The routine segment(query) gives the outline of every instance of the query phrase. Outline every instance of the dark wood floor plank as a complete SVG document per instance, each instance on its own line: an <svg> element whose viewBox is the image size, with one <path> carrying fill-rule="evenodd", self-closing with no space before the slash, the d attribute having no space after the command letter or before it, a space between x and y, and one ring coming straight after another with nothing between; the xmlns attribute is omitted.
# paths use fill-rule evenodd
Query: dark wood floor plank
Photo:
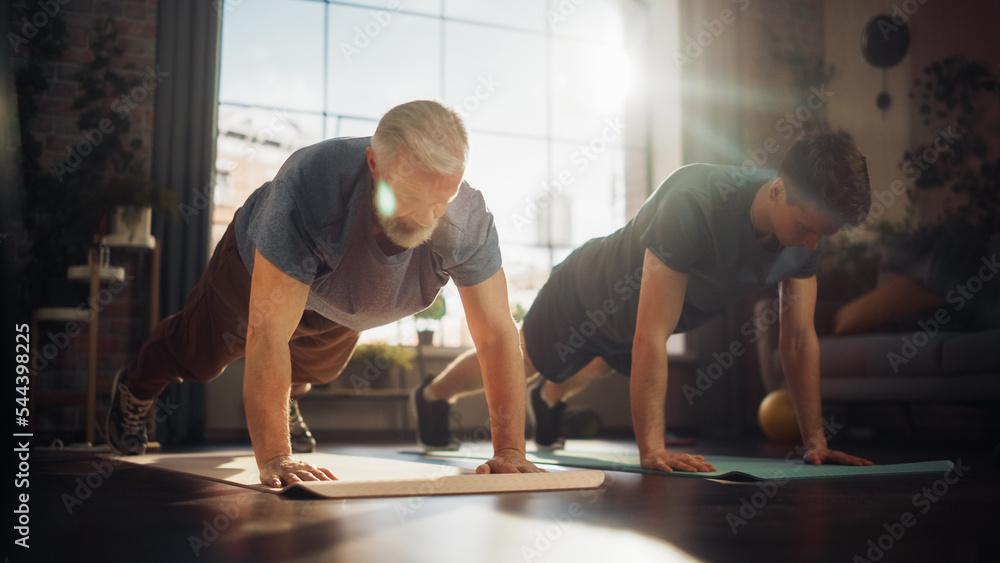
<svg viewBox="0 0 1000 563"><path fill-rule="evenodd" d="M963 476L923 475L761 483L721 483L707 480L609 472L607 483L599 490L337 501L289 499L181 475L64 454L33 453L31 559L12 551L10 561L228 561L669 561L673 556L710 561L903 561L1000 561L1000 510L1000 479L989 444L932 446L860 444L850 451L884 463L938 459L962 460ZM688 451L781 457L787 448L771 444L704 442ZM329 452L413 459L394 452L397 445L369 446L324 447Z"/></svg>

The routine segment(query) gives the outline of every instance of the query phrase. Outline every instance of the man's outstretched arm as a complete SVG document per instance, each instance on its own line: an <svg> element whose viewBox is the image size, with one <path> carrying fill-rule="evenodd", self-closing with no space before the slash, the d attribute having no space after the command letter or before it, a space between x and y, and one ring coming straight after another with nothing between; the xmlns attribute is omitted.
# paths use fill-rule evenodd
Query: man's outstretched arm
<svg viewBox="0 0 1000 563"><path fill-rule="evenodd" d="M688 277L670 268L657 259L650 251L646 249L639 298L639 307L635 335L633 343L630 394L634 430L643 468L665 471L715 471L714 467L704 461L704 457L666 451L664 445L665 419L664 411L667 388L667 363L666 341L676 327L682 310Z"/></svg>
<svg viewBox="0 0 1000 563"><path fill-rule="evenodd" d="M480 473L542 472L525 458L524 428L526 401L526 380L519 335L510 313L505 275L501 268L496 274L480 284L459 288L469 327L476 349L483 375L483 382L490 415L490 423L495 456L476 470Z"/></svg>
<svg viewBox="0 0 1000 563"><path fill-rule="evenodd" d="M821 421L822 411L820 393L820 359L819 344L814 324L814 314L817 290L816 277L805 279L790 278L780 283L779 292L781 301L780 314L779 350L783 369L789 388L805 450L804 458L807 462L818 465L827 462L849 465L872 465L871 461L828 448L825 432Z"/></svg>
<svg viewBox="0 0 1000 563"><path fill-rule="evenodd" d="M288 417L291 371L289 341L302 315L310 287L290 277L264 258L258 251L255 255L254 267L251 282L243 395L248 427L262 484L277 487L301 481L329 480L336 478L329 469L318 468L291 457Z"/></svg>

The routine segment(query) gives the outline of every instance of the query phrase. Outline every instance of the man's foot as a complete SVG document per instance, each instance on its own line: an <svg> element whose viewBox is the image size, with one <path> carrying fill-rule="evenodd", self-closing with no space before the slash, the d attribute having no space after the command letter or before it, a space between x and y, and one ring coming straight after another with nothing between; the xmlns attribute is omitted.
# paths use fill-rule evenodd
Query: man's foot
<svg viewBox="0 0 1000 563"><path fill-rule="evenodd" d="M154 403L154 399L143 400L136 397L129 389L126 384L126 375L123 368L116 373L112 386L111 403L106 424L107 439L112 450L120 455L145 455L148 440L146 425L146 415Z"/></svg>
<svg viewBox="0 0 1000 563"><path fill-rule="evenodd" d="M567 404L561 401L550 407L541 396L541 391L545 381L543 381L529 391L528 412L532 420L535 430L535 442L539 450L549 451L564 448L565 441L560 435L560 430L562 415Z"/></svg>
<svg viewBox="0 0 1000 563"><path fill-rule="evenodd" d="M296 399L290 399L289 410L289 428L292 451L294 453L312 453L316 451L316 441L311 433L302 416Z"/></svg>
<svg viewBox="0 0 1000 563"><path fill-rule="evenodd" d="M428 401L423 393L434 377L429 375L423 383L412 392L410 397L411 409L415 415L418 441L425 450L456 450L459 444L451 438L449 427L449 416L450 406L447 400Z"/></svg>

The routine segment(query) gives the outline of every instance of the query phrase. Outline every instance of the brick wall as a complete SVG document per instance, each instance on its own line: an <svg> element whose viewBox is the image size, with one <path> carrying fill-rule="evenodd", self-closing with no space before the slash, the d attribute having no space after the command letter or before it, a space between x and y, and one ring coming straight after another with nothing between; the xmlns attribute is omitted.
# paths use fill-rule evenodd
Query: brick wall
<svg viewBox="0 0 1000 563"><path fill-rule="evenodd" d="M67 26L66 51L59 60L45 63L43 69L50 87L35 99L39 112L29 123L22 124L44 147L40 163L45 169L55 162L65 163L68 147L75 147L87 138L77 124L80 114L71 107L80 92L78 74L94 57L89 46L96 36L95 26L105 25L109 17L114 18L123 55L112 58L111 67L128 80L155 70L157 0L12 0L11 32L30 42L36 37L36 30L52 24L53 18L62 18ZM98 420L103 420L111 377L141 345L148 333L152 253L129 249L112 249L111 263L126 268L127 284L102 287L98 350L99 399ZM34 383L36 391L81 391L85 389L89 326L72 327L67 338L67 322L40 324L35 341L44 366ZM148 164L151 158L155 89L139 86L112 100L102 110L115 127L122 122L120 115L126 113L132 126L124 140L141 139L142 147L135 156ZM35 404L36 431L42 439L58 437L66 441L81 439L85 420L83 407ZM23 66L26 49L15 49L15 67ZM81 306L86 307L86 287L81 287Z"/></svg>
<svg viewBox="0 0 1000 563"><path fill-rule="evenodd" d="M12 32L20 35L30 41L31 27L37 23L51 24L51 12L65 20L68 34L66 41L68 47L61 60L45 64L45 73L50 82L49 90L36 100L40 108L38 115L28 126L37 139L44 143L45 149L42 164L45 168L54 160L65 160L68 145L72 147L85 138L77 126L78 112L70 108L79 91L76 77L82 68L94 59L88 46L95 36L95 26L104 24L109 16L114 18L124 54L112 60L112 67L128 79L147 73L147 68L155 68L156 24L157 0L44 0L40 2L12 0ZM127 99L131 124L130 137L139 138L144 144L138 155L148 160L151 154L155 92L137 91ZM109 105L105 110L116 121L117 115ZM130 64L135 66L134 70L125 69Z"/></svg>

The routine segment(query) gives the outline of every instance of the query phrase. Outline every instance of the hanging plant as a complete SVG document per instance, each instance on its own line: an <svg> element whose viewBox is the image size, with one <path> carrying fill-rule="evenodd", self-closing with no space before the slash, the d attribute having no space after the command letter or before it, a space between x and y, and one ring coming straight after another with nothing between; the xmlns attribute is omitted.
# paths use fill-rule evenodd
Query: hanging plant
<svg viewBox="0 0 1000 563"><path fill-rule="evenodd" d="M922 125L934 133L934 139L905 152L900 168L913 181L915 189L947 188L959 197L945 211L943 221L953 218L965 220L990 232L1000 232L1000 156L990 155L990 147L1000 127L996 119L985 119L991 115L996 116L1000 105L1000 83L987 67L959 56L953 56L929 64L914 82L910 97L917 105Z"/></svg>

